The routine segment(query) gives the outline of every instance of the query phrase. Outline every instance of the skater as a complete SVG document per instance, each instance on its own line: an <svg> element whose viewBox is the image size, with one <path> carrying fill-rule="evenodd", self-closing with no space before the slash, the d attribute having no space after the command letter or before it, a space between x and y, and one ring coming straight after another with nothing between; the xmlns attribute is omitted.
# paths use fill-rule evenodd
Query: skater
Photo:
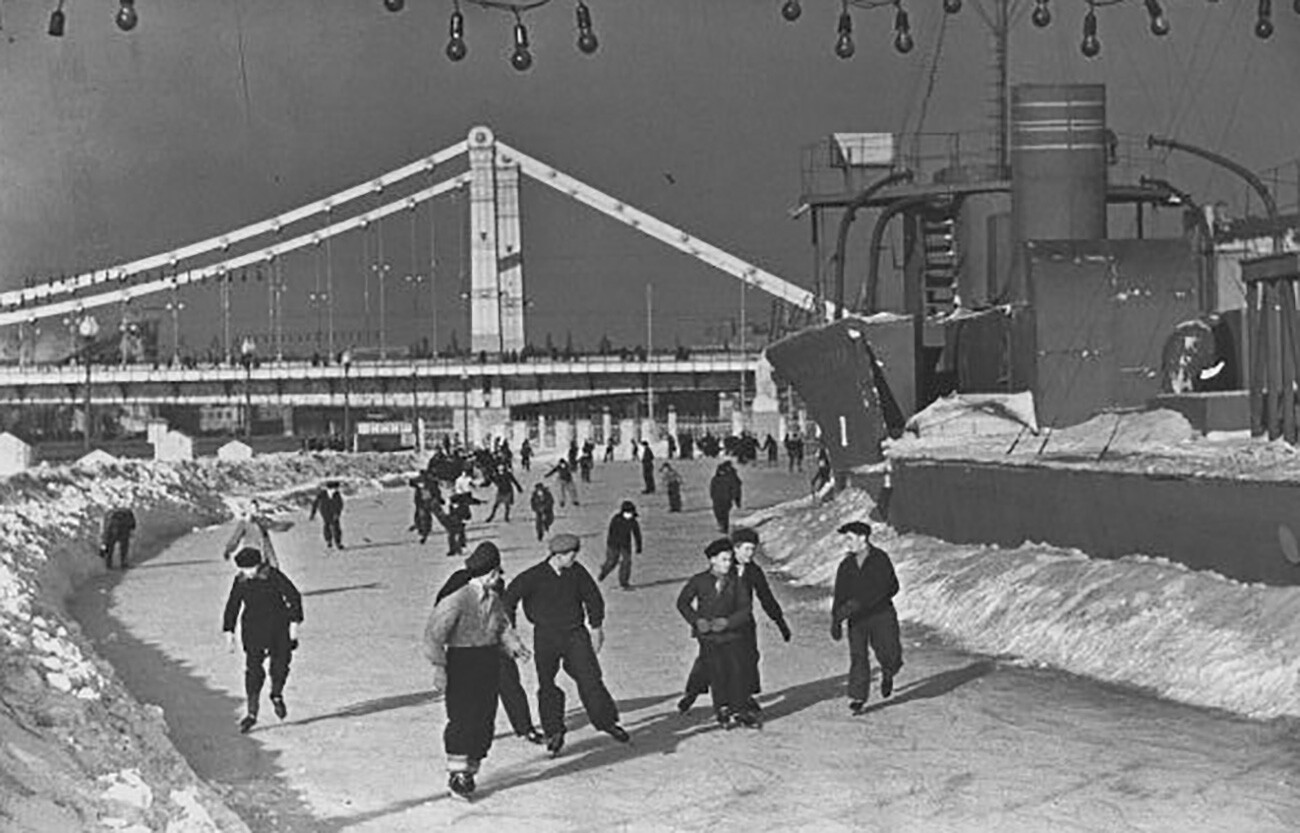
<svg viewBox="0 0 1300 833"><path fill-rule="evenodd" d="M705 550L710 568L691 577L678 596L677 609L688 624L699 644L699 655L706 670L717 722L727 730L739 725L754 728L759 726L758 717L749 706L748 676L744 656L744 627L753 621L750 590L732 569L733 546L730 540L723 538L710 543Z"/></svg>
<svg viewBox="0 0 1300 833"><path fill-rule="evenodd" d="M136 517L129 507L118 507L109 511L102 519L100 556L104 559L107 569L112 569L112 560L114 549L118 551L120 569L127 570L130 539L136 527Z"/></svg>
<svg viewBox="0 0 1300 833"><path fill-rule="evenodd" d="M534 659L538 682L538 708L547 748L553 757L559 755L565 743L565 694L554 682L561 665L577 685L580 699L593 727L624 743L630 740L628 732L620 725L617 706L605 685L597 656L603 644L604 601L596 583L582 565L575 562L581 539L569 533L559 533L549 540L547 559L524 571L508 585L504 599L507 614L513 622L516 607L521 601L525 615L534 627Z"/></svg>
<svg viewBox="0 0 1300 833"><path fill-rule="evenodd" d="M899 626L892 599L900 587L890 558L884 551L869 543L870 525L859 520L841 525L838 532L846 537L848 552L838 567L833 593L831 635L836 642L843 637L843 621L849 622L848 640L850 660L848 688L849 706L852 714L861 714L865 710L870 688L870 669L868 646L874 651L882 670L880 685L881 697L888 698L892 694L894 678L903 665Z"/></svg>
<svg viewBox="0 0 1300 833"><path fill-rule="evenodd" d="M252 547L244 547L235 556L235 565L240 570L234 579L223 614L223 628L229 650L234 650L235 619L239 619L242 644L245 654L245 688L247 700L246 716L239 723L241 733L248 733L257 722L261 690L266 677L264 664L269 657L271 687L270 698L276 716L283 721L288 715L283 693L289 672L292 653L298 646L298 628L303 619L301 595L290 579L264 559L263 553Z"/></svg>
<svg viewBox="0 0 1300 833"><path fill-rule="evenodd" d="M485 542L466 560L465 583L436 602L423 633L424 653L433 666L433 690L445 692L446 724L443 735L449 775L448 784L452 795L468 799L476 789L475 777L492 744L499 691L503 652L517 658L529 655L509 623L499 597L490 589L501 578L500 555L495 545Z"/></svg>
<svg viewBox="0 0 1300 833"><path fill-rule="evenodd" d="M544 743L544 737L534 724L530 707L522 685L515 657L502 652L499 656L500 663L499 686L499 700L516 735L534 744ZM482 553L489 555L495 551L499 560L499 550L490 542L482 542L466 561L466 567L457 570L451 574L436 595L435 604L470 582L473 577L470 573L471 562ZM499 603L505 589L504 577L498 574L497 580L488 588L496 597Z"/></svg>
<svg viewBox="0 0 1300 833"><path fill-rule="evenodd" d="M608 525L606 558L599 571L598 580L603 581L617 566L620 589L628 590L632 589L630 582L633 542L637 554L642 553L642 536L635 505L630 501L623 501L619 512L612 517Z"/></svg>
<svg viewBox="0 0 1300 833"><path fill-rule="evenodd" d="M543 476L549 478L552 474L556 474L560 489L560 506L564 507L570 497L575 507L579 505L576 485L574 481L573 470L566 459L560 458L553 468Z"/></svg>
<svg viewBox="0 0 1300 833"><path fill-rule="evenodd" d="M522 470L526 471L530 470L532 455L532 448L528 439L525 439L521 445L519 452L519 456Z"/></svg>
<svg viewBox="0 0 1300 833"><path fill-rule="evenodd" d="M447 514L447 524L449 549L448 556L455 556L463 552L467 544L466 528L472 517L471 507L475 504L484 503L468 491L462 491L453 495L450 501L450 508Z"/></svg>
<svg viewBox="0 0 1300 833"><path fill-rule="evenodd" d="M314 519L319 510L321 516L324 536L327 549L335 547L342 550L340 519L344 503L343 498L339 490L339 481L331 480L326 483L324 488L317 493L310 510L309 521Z"/></svg>
<svg viewBox="0 0 1300 833"><path fill-rule="evenodd" d="M682 511L682 478L669 462L664 462L661 467L661 471L668 499L669 513L678 513Z"/></svg>
<svg viewBox="0 0 1300 833"><path fill-rule="evenodd" d="M605 447L605 451L603 459L605 463L613 462L615 458L615 441L611 436L607 441Z"/></svg>
<svg viewBox="0 0 1300 833"><path fill-rule="evenodd" d="M714 516L720 532L726 534L729 530L730 509L741 507L741 480L730 461L725 460L718 465L710 482L710 495Z"/></svg>
<svg viewBox="0 0 1300 833"><path fill-rule="evenodd" d="M590 440L586 440L583 444L578 461L578 466L582 482L587 483L591 483L591 474L594 467L594 445Z"/></svg>
<svg viewBox="0 0 1300 833"><path fill-rule="evenodd" d="M767 462L769 466L774 466L778 464L778 446L774 437L768 432L762 445L762 449L766 452Z"/></svg>
<svg viewBox="0 0 1300 833"><path fill-rule="evenodd" d="M642 494L653 494L656 489L654 474L654 456L648 442L643 441L641 445L641 455L640 457L644 486Z"/></svg>
<svg viewBox="0 0 1300 833"><path fill-rule="evenodd" d="M504 521L508 523L510 519L510 510L514 500L514 494L517 490L522 495L523 489L508 466L502 464L497 466L490 480L496 488L496 496L488 517L487 522L493 521L498 507L504 507Z"/></svg>
<svg viewBox="0 0 1300 833"><path fill-rule="evenodd" d="M544 483L537 482L530 497L530 506L534 514L535 528L537 539L540 543L548 533L555 519L554 508L554 496Z"/></svg>
<svg viewBox="0 0 1300 833"><path fill-rule="evenodd" d="M279 568L279 562L270 535L270 531L283 532L292 528L292 522L271 519L263 510L262 506L256 498L250 498L223 550L223 558L229 560L245 541L260 552L264 561L272 567Z"/></svg>
<svg viewBox="0 0 1300 833"><path fill-rule="evenodd" d="M432 522L435 515L437 506L442 500L436 481L423 474L409 481L414 490L414 519L413 528L420 536L419 540L421 544L425 543L432 530Z"/></svg>

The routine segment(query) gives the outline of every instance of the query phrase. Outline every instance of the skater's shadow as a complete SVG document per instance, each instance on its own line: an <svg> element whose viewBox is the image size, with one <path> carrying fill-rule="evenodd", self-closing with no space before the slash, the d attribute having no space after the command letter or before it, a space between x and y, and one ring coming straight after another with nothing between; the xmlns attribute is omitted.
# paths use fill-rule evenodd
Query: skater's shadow
<svg viewBox="0 0 1300 833"><path fill-rule="evenodd" d="M936 674L899 689L891 699L878 702L868 706L864 713L870 713L916 700L931 699L943 696L966 684L991 673L996 669L996 663L990 660L980 660L959 668L953 669Z"/></svg>
<svg viewBox="0 0 1300 833"><path fill-rule="evenodd" d="M201 559L197 560L177 561L161 563L145 563L137 565L133 565L130 569L165 569L177 567L181 567L205 565L210 565L214 563L212 559Z"/></svg>
<svg viewBox="0 0 1300 833"><path fill-rule="evenodd" d="M393 541L364 541L361 543L351 543L339 548L339 554L342 555L363 550L386 548L418 543L416 539L402 539Z"/></svg>
<svg viewBox="0 0 1300 833"><path fill-rule="evenodd" d="M370 590L379 589L385 586L380 582L371 582L369 583L330 588L325 588L313 590L303 591L300 596L307 597L329 595L337 593L351 592L357 590Z"/></svg>
<svg viewBox="0 0 1300 833"><path fill-rule="evenodd" d="M289 722L283 725L303 726L328 720L356 718L397 709L419 706L440 699L441 695L427 690L362 701L347 706L336 711L312 716L304 719Z"/></svg>
<svg viewBox="0 0 1300 833"><path fill-rule="evenodd" d="M657 587L667 585L675 585L679 586L684 585L687 580L692 576L682 576L680 577L666 578L643 582L639 582L633 585L634 589L643 589Z"/></svg>

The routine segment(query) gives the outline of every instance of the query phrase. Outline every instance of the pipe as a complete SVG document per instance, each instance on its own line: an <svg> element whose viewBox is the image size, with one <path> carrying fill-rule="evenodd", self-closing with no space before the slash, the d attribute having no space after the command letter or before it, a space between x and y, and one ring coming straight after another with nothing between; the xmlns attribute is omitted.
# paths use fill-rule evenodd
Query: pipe
<svg viewBox="0 0 1300 833"><path fill-rule="evenodd" d="M873 228L868 260L868 276L863 288L861 306L868 315L876 309L876 298L879 275L879 259L883 243L884 231L892 218L902 212L934 201L934 195L923 195L899 199L888 206L880 213Z"/></svg>
<svg viewBox="0 0 1300 833"><path fill-rule="evenodd" d="M904 169L885 176L862 191L847 205L839 223L835 255L835 319L842 319L844 310L844 267L847 239L849 228L855 219L857 211L866 205L873 196L884 188L901 181L911 181L914 175L910 170Z"/></svg>
<svg viewBox="0 0 1300 833"><path fill-rule="evenodd" d="M1201 311L1206 313L1215 312L1211 309L1209 288L1217 285L1217 270L1214 256L1214 244L1212 231L1201 207L1187 192L1177 188L1164 179L1142 176L1139 181L1141 185L1155 188L1177 198L1194 212L1202 241L1201 255L1206 277L1200 288L1200 303Z"/></svg>
<svg viewBox="0 0 1300 833"><path fill-rule="evenodd" d="M1274 233L1272 238L1274 252L1280 251L1282 246L1277 206L1275 200L1262 181L1250 170L1228 158L1216 153L1171 139L1149 135L1147 141L1148 148L1161 147L1184 151L1200 157L1212 163L1225 168L1241 177L1257 192L1265 206Z"/></svg>

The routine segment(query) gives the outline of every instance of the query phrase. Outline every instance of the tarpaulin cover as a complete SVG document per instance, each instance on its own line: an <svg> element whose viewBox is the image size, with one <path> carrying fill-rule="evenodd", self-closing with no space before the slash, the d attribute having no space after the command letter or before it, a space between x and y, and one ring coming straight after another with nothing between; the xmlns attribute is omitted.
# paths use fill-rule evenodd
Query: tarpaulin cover
<svg viewBox="0 0 1300 833"><path fill-rule="evenodd" d="M794 386L820 428L834 469L841 470L882 461L881 442L888 433L887 423L902 429L901 414L879 371L876 359L867 338L869 327L863 319L849 318L830 324L807 329L772 344L766 351L767 358L779 376Z"/></svg>

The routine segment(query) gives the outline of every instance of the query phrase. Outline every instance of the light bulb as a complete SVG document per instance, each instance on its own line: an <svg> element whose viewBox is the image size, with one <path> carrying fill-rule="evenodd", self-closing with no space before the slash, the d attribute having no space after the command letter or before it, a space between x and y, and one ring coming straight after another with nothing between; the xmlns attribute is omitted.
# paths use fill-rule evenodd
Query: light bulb
<svg viewBox="0 0 1300 833"><path fill-rule="evenodd" d="M596 52L599 45L598 40L594 32L590 11L584 2L579 2L576 11L577 24L579 31L579 37L577 43L578 49L584 54L590 55Z"/></svg>
<svg viewBox="0 0 1300 833"><path fill-rule="evenodd" d="M1088 58L1095 58L1101 51L1101 45L1097 33L1097 19L1094 11L1090 8L1084 19L1084 37L1081 46L1082 54Z"/></svg>
<svg viewBox="0 0 1300 833"><path fill-rule="evenodd" d="M384 0L383 4L387 11L396 13L402 11L405 4L405 0Z"/></svg>
<svg viewBox="0 0 1300 833"><path fill-rule="evenodd" d="M1151 17L1150 30L1152 34L1158 37L1162 37L1169 34L1170 30L1170 26L1166 18L1162 15Z"/></svg>
<svg viewBox="0 0 1300 833"><path fill-rule="evenodd" d="M914 40L909 31L899 31L895 33L894 45L896 50L901 54L907 54L914 48Z"/></svg>
<svg viewBox="0 0 1300 833"><path fill-rule="evenodd" d="M846 60L852 57L855 52L855 46L852 37L852 17L846 8L839 17L837 26L838 36L835 46L835 54L840 58Z"/></svg>
<svg viewBox="0 0 1300 833"><path fill-rule="evenodd" d="M138 15L134 8L134 0L120 0L120 7L115 17L115 22L119 29L125 32L131 31L138 25Z"/></svg>
<svg viewBox="0 0 1300 833"><path fill-rule="evenodd" d="M526 28L522 22L517 22L514 29L514 49L510 58L511 65L518 71L523 72L531 68L533 61L529 48L529 42Z"/></svg>
<svg viewBox="0 0 1300 833"><path fill-rule="evenodd" d="M48 34L53 37L61 37L64 35L66 19L65 14L61 8L56 8L51 14L48 29Z"/></svg>
<svg viewBox="0 0 1300 833"><path fill-rule="evenodd" d="M781 10L782 17L788 22L793 22L799 19L802 13L802 9L799 0L788 0L782 5ZM1299 4L1300 0L1296 0Z"/></svg>
<svg viewBox="0 0 1300 833"><path fill-rule="evenodd" d="M1031 15L1032 23L1039 28L1044 28L1050 25L1052 17L1050 10L1045 0L1040 0L1036 5Z"/></svg>
<svg viewBox="0 0 1300 833"><path fill-rule="evenodd" d="M944 11L949 14L955 14L961 11L962 7L962 0L944 0L943 5Z"/></svg>
<svg viewBox="0 0 1300 833"><path fill-rule="evenodd" d="M450 38L445 51L450 61L457 62L464 59L468 53L467 45L464 39L464 19L462 14L457 8L450 17L449 33Z"/></svg>
<svg viewBox="0 0 1300 833"><path fill-rule="evenodd" d="M1254 29L1255 35L1261 39L1268 39L1274 34L1274 26L1270 19L1265 17L1260 17L1257 22Z"/></svg>

